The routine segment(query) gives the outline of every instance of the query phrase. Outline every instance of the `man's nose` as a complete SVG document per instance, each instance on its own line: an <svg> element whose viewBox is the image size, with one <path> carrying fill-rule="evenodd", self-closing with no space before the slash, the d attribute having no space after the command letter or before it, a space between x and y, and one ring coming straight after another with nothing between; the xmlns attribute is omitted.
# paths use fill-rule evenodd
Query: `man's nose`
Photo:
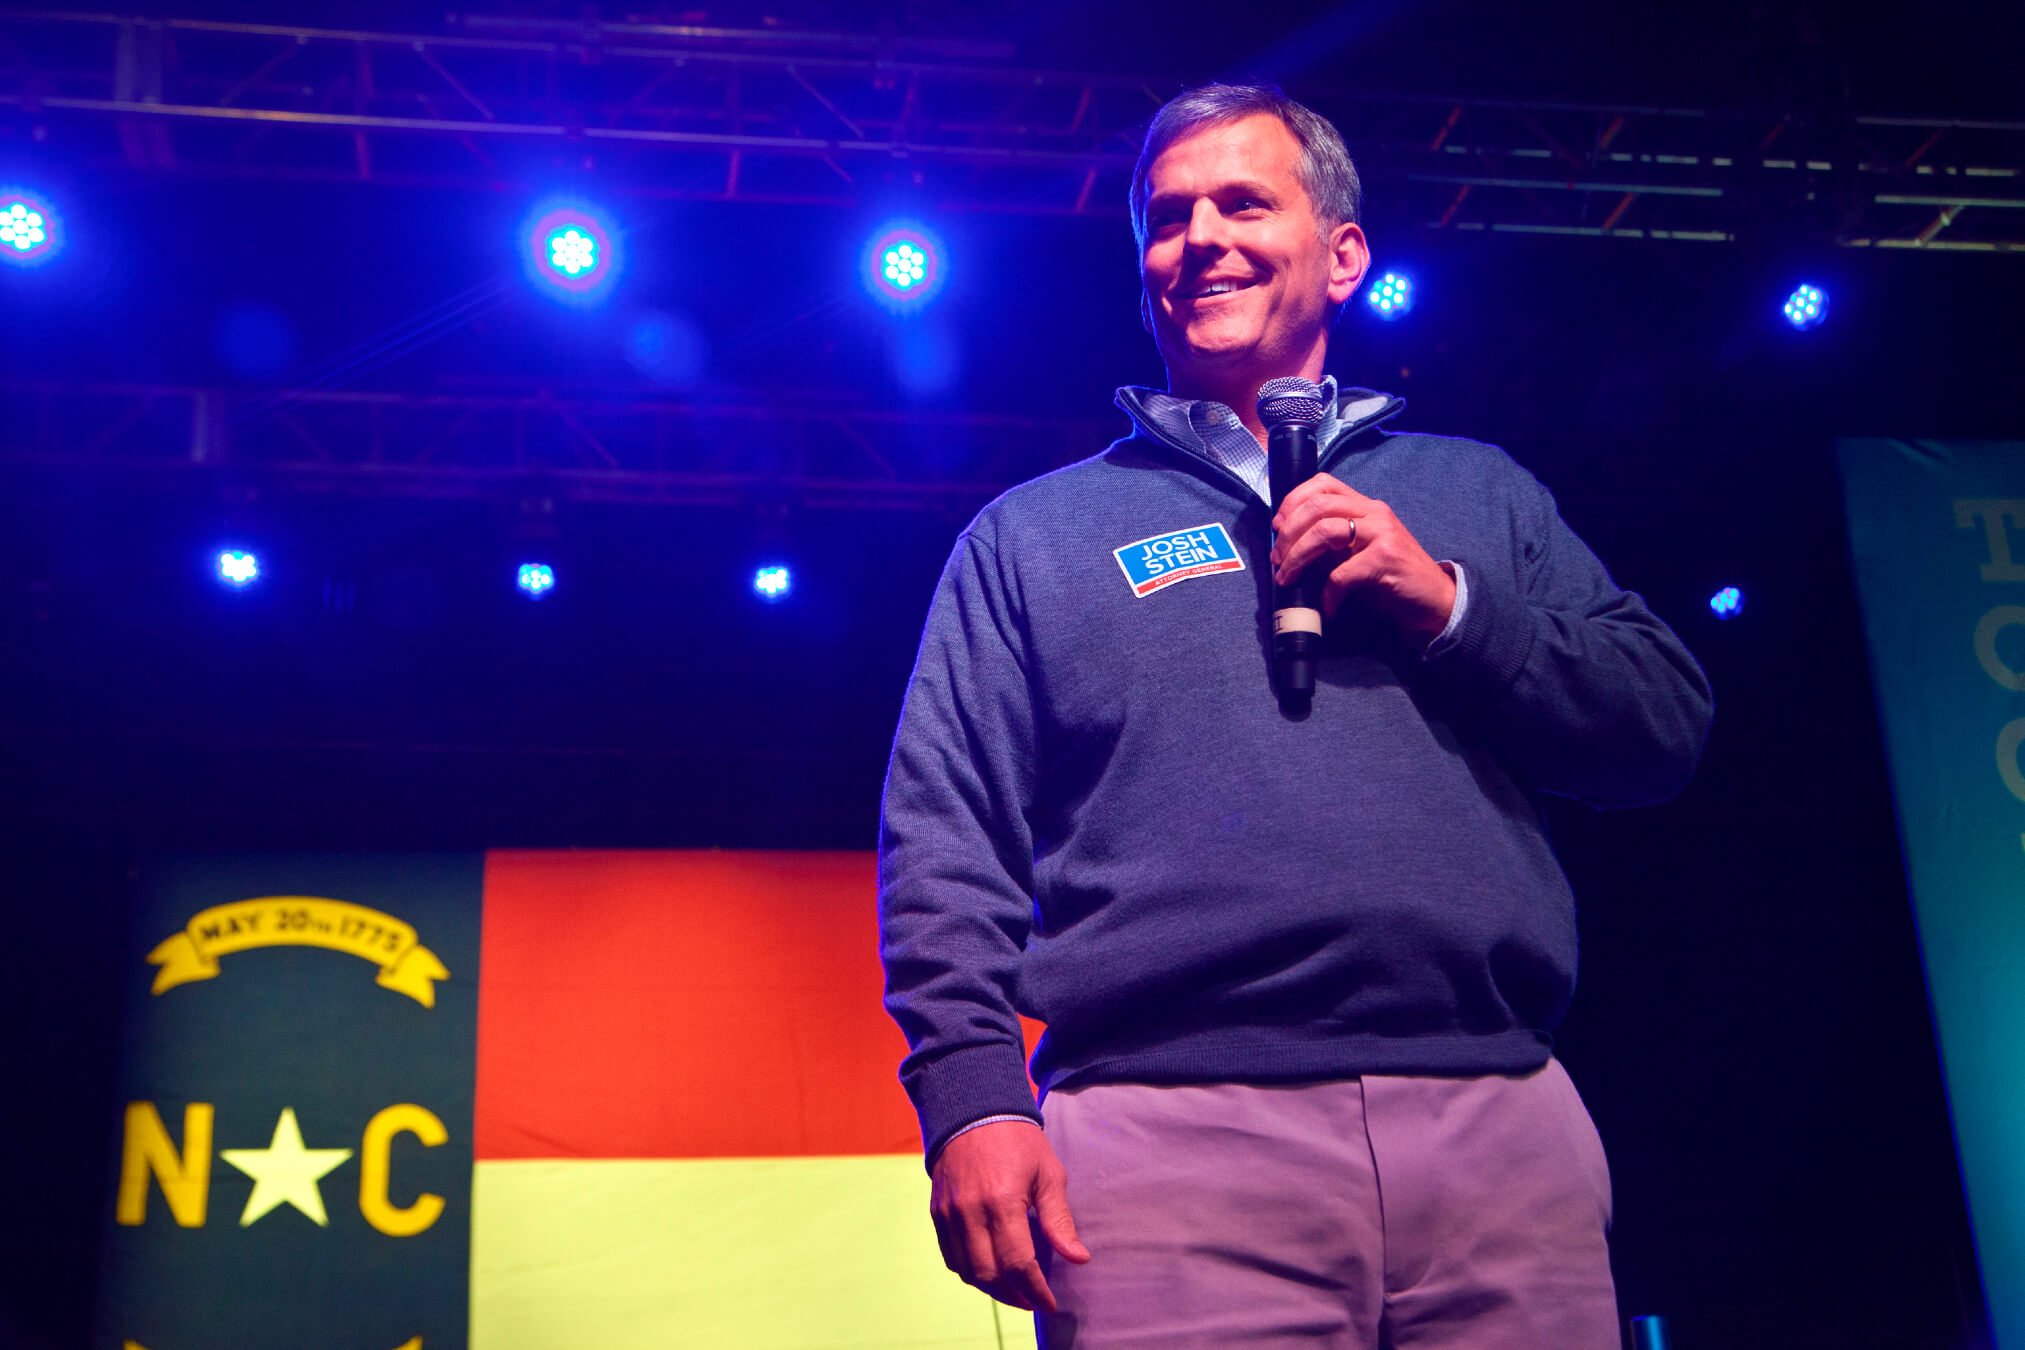
<svg viewBox="0 0 2025 1350"><path fill-rule="evenodd" d="M1225 221L1215 203L1207 198L1195 202L1184 243L1192 250L1218 250L1225 246Z"/></svg>

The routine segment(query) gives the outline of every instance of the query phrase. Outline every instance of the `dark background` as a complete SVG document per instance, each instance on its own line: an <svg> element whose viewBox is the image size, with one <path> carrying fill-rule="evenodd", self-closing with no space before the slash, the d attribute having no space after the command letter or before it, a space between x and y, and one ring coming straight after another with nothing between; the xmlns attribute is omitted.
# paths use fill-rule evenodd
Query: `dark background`
<svg viewBox="0 0 2025 1350"><path fill-rule="evenodd" d="M2025 438L2025 383L2018 375L2025 266L2017 257L1839 251L1775 224L1727 245L1433 234L1392 213L1375 179L1367 222L1380 266L1411 267L1423 299L1406 321L1382 327L1354 306L1330 355L1338 377L1406 395L1400 426L1497 441L1554 488L1570 523L1681 632L1714 679L1719 713L1699 778L1674 804L1606 815L1556 802L1550 815L1583 908L1584 982L1559 1043L1612 1151L1622 1310L1671 1314L1680 1347L1972 1347L1986 1336L1845 549L1831 444L1838 435ZM291 496L209 479L141 484L85 468L0 470L0 922L5 924L4 1025L0 1344L43 1347L82 1343L118 1116L113 1081L133 863L153 853L515 847L871 847L885 754L928 593L966 511L860 513L561 503L558 593L532 606L501 580L511 541L497 503ZM682 310L707 334L712 396L918 407L888 368L894 325L842 281L872 217L818 208L631 202L628 275L606 308L565 311L525 291L504 244L524 203L481 195L122 176L0 140L0 166L61 192L73 244L61 267L0 277L11 375L257 386L226 359L220 323L247 301L283 318L300 373L496 276L500 302L427 346L358 375L356 388L624 391L639 384L619 351L628 321L648 306ZM1225 75L1257 64L1294 81L1316 59L1391 91L1766 106L1791 103L1949 116L2024 116L2016 6L1705 5L1524 7L1450 1L1420 5L784 5L765 11L792 23L859 29L885 22L1013 41L1025 63ZM946 222L952 277L935 315L964 352L962 378L930 407L1102 417L1116 384L1161 379L1138 318L1125 221L975 216ZM409 4L295 6L290 20L431 29L438 16ZM257 539L270 573L244 595L211 584L208 560L224 537ZM770 548L796 564L798 589L778 607L752 601L751 566ZM1796 334L1777 304L1803 276L1831 290L1830 322ZM963 461L962 441L897 437L900 462ZM1706 599L1732 583L1748 596L1742 616L1720 624ZM157 12L259 19L262 5L191 4ZM759 8L724 6L709 21L756 23ZM339 613L323 600L333 578L357 597Z"/></svg>

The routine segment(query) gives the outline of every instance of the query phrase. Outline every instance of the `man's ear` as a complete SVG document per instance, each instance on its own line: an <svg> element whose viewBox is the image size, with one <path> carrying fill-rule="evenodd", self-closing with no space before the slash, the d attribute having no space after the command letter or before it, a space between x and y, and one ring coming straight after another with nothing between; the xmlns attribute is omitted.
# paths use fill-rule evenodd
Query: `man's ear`
<svg viewBox="0 0 2025 1350"><path fill-rule="evenodd" d="M1368 242L1361 228L1353 223L1345 222L1335 227L1330 236L1331 260L1328 294L1329 301L1338 306L1346 304L1362 281L1370 265Z"/></svg>
<svg viewBox="0 0 2025 1350"><path fill-rule="evenodd" d="M1154 327L1150 296L1142 285L1139 307L1143 328L1151 335L1154 331Z"/></svg>

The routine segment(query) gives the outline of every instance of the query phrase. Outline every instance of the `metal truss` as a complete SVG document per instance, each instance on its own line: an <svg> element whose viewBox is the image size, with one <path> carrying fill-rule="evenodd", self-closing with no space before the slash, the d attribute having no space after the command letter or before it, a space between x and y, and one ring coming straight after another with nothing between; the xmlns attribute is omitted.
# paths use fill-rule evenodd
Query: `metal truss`
<svg viewBox="0 0 2025 1350"><path fill-rule="evenodd" d="M1861 116L1832 121L1805 116L1683 109L1425 100L1373 101L1387 123L1412 130L1380 135L1377 162L1413 188L1408 195L1423 205L1430 187L1446 194L1438 209L1417 216L1432 228L1722 242L1753 235L1847 246L2025 253L2025 123ZM1438 117L1439 126L1425 142L1416 139Z"/></svg>
<svg viewBox="0 0 2025 1350"><path fill-rule="evenodd" d="M213 482L290 493L453 498L539 496L599 502L948 512L960 518L1013 484L1096 452L1125 430L1122 419L1055 419L955 412L858 408L837 395L775 403L690 402L595 395L293 391L260 394L204 388L51 382L0 384L0 471L97 470L142 487Z"/></svg>
<svg viewBox="0 0 2025 1350"><path fill-rule="evenodd" d="M0 12L0 126L84 156L152 172L540 191L571 183L611 195L854 206L900 194L944 211L1121 213L1137 139L1150 112L1184 83L1174 78L1015 68L1005 45L902 36L454 15L441 34L392 33L49 11ZM1446 230L1723 242L1756 232L1862 247L2025 252L2025 123L1382 96L1319 83L1294 88L1344 127L1380 218Z"/></svg>
<svg viewBox="0 0 2025 1350"><path fill-rule="evenodd" d="M951 209L1072 211L1121 201L1139 126L1162 97L1137 79L1011 69L1002 46L818 33L459 17L445 34L403 34L47 12L0 13L0 103L135 168L232 175L505 188L587 180L637 196L846 205L899 184Z"/></svg>

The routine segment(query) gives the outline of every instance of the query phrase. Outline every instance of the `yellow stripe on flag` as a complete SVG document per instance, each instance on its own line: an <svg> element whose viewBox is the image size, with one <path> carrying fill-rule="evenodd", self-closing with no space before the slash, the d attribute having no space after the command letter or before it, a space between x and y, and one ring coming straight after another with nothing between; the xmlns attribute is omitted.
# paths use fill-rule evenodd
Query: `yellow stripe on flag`
<svg viewBox="0 0 2025 1350"><path fill-rule="evenodd" d="M476 1163L473 1190L471 1344L474 1350L799 1350L1030 1350L1035 1344L1030 1315L995 1305L944 1269L927 1213L929 1185L917 1154L886 1156L632 1160L495 1160Z"/></svg>

